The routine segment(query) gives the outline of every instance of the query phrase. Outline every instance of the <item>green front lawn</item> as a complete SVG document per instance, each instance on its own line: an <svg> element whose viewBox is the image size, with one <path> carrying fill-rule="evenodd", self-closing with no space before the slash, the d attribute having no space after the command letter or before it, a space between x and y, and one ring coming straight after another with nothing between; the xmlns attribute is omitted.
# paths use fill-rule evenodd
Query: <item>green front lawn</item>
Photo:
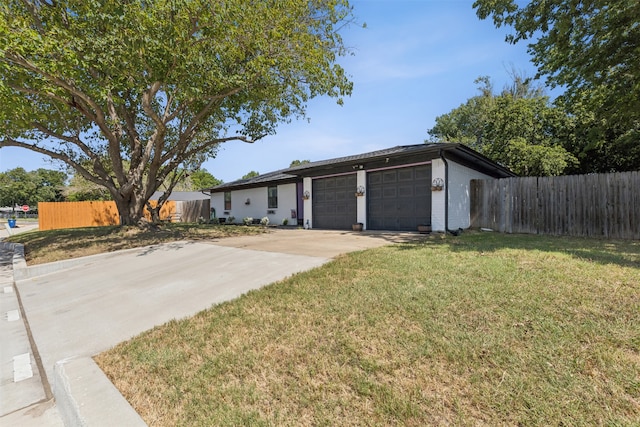
<svg viewBox="0 0 640 427"><path fill-rule="evenodd" d="M266 425L540 425L637 425L640 415L640 243L529 236L468 233L458 237L432 237L421 243L395 245L343 256L326 265L214 307L186 320L170 322L96 357L97 362L150 426Z"/></svg>

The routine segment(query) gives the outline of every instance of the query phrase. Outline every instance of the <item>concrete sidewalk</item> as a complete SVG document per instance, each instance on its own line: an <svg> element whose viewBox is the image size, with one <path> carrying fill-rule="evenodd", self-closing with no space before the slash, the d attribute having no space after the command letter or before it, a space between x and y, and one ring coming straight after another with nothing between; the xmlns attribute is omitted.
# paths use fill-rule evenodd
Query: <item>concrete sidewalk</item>
<svg viewBox="0 0 640 427"><path fill-rule="evenodd" d="M38 230L38 222L24 222L18 219L18 227L10 229L4 220L0 225L0 311L1 315L0 328L0 425L34 427L38 426L61 427L63 423L56 407L52 393L42 369L37 351L35 351L19 301L17 290L14 285L14 265L26 266L21 246L3 242L5 238L11 235Z"/></svg>
<svg viewBox="0 0 640 427"><path fill-rule="evenodd" d="M192 316L198 312L299 272L319 266L342 253L417 238L415 234L355 233L313 230L278 230L269 234L203 243L178 242L77 259L73 261L23 268L14 270L16 294L21 300L27 323L25 328L31 335L32 366L40 376L32 384L40 385L31 391L30 398L7 410L4 406L4 396L11 391L2 384L3 407L0 413L0 425L21 425L66 426L146 425L90 358L140 333L171 320ZM50 399L51 392L55 397L55 406Z"/></svg>

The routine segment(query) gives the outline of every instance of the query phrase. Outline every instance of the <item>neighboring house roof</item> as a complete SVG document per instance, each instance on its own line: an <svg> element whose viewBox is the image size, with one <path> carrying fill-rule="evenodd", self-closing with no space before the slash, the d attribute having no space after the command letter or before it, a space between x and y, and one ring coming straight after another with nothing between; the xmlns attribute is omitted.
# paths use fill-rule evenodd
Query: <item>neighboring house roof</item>
<svg viewBox="0 0 640 427"><path fill-rule="evenodd" d="M326 160L312 162L247 179L238 180L215 187L209 191L213 192L230 191L234 189L256 187L272 184L299 181L301 176L319 176L345 172L355 169L369 169L379 167L400 165L420 160L437 158L444 153L446 160L454 160L464 164L471 165L492 176L501 178L516 176L512 171L496 163L472 149L461 144L455 143L430 143L394 147L376 151Z"/></svg>
<svg viewBox="0 0 640 427"><path fill-rule="evenodd" d="M210 198L210 196L199 191L193 191L189 192L181 191L173 191L167 200L172 201L187 201L202 200L206 200ZM150 200L158 200L163 193L162 191L157 191L151 196Z"/></svg>

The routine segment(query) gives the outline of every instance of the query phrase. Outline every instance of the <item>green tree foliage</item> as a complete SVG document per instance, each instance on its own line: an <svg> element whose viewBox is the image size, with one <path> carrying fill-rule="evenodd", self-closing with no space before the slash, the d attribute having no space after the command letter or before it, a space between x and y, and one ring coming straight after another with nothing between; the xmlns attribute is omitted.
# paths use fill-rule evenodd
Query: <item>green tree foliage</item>
<svg viewBox="0 0 640 427"><path fill-rule="evenodd" d="M561 109L553 106L539 88L533 87L527 79L515 76L513 85L506 88L499 94L495 94L489 78L481 77L475 82L480 83L480 95L471 98L464 104L444 115L437 117L435 126L428 131L432 140L444 142L448 141L464 143L493 160L524 176L543 176L558 175L577 162L574 156L564 148L562 142L566 136L569 118Z"/></svg>
<svg viewBox="0 0 640 427"><path fill-rule="evenodd" d="M482 20L491 16L496 27L511 26L515 32L506 37L511 43L538 38L528 46L541 76L547 76L551 84L563 86L572 102L587 101L590 106L624 122L640 120L640 19L640 2L632 0L552 0L527 2L520 7L515 0L476 0L473 6Z"/></svg>
<svg viewBox="0 0 640 427"><path fill-rule="evenodd" d="M64 197L63 193L67 178L67 173L60 171L40 168L35 171L30 173L31 176L36 188L36 192L35 201L63 201ZM33 204L33 198L31 203Z"/></svg>
<svg viewBox="0 0 640 427"><path fill-rule="evenodd" d="M5 206L12 206L26 204L30 201L32 195L35 194L35 186L26 170L23 168L19 167L0 174L0 205Z"/></svg>
<svg viewBox="0 0 640 427"><path fill-rule="evenodd" d="M77 173L71 177L69 184L64 191L66 201L72 201L76 202L81 201L99 201L112 200L110 193L106 188L97 184L87 180Z"/></svg>
<svg viewBox="0 0 640 427"><path fill-rule="evenodd" d="M256 171L251 171L244 175L243 175L241 179L248 179L253 178L259 176L259 173Z"/></svg>
<svg viewBox="0 0 640 427"><path fill-rule="evenodd" d="M2 173L0 173L0 206L14 206L28 205L33 208L36 208L38 202L49 201L60 201L64 199L63 192L67 175L63 172L44 169L28 172L23 168L19 167Z"/></svg>
<svg viewBox="0 0 640 427"><path fill-rule="evenodd" d="M601 173L640 170L640 129L629 128L619 125L613 125L607 120L598 116L596 112L588 109L584 104L567 104L564 98L556 99L555 104L568 113L570 126L562 145L579 159L579 163L568 169L566 173Z"/></svg>
<svg viewBox="0 0 640 427"><path fill-rule="evenodd" d="M107 189L117 206L124 224L135 224L142 216L143 207L157 188L165 182L165 194L160 198L158 210L174 186L216 152L218 145L228 141L252 142L275 132L278 123L304 116L308 99L327 95L339 101L350 94L353 86L336 60L347 52L337 30L351 21L351 9L346 0L266 0L257 2L196 0L106 1L66 0L51 2L28 0L8 0L0 3L0 146L19 146L64 162L86 180Z"/></svg>
<svg viewBox="0 0 640 427"><path fill-rule="evenodd" d="M310 163L310 160L293 160L290 164L290 168L306 164Z"/></svg>
<svg viewBox="0 0 640 427"><path fill-rule="evenodd" d="M506 37L512 43L529 40L529 51L541 77L546 77L548 84L562 87L566 92L556 101L574 120L573 140L567 141L568 149L576 155L581 162L571 170L577 172L604 172L640 169L640 65L640 2L633 0L556 0L521 2L513 0L476 0L473 6L481 19L492 18L496 27L509 26L514 31Z"/></svg>
<svg viewBox="0 0 640 427"><path fill-rule="evenodd" d="M202 168L195 172L190 175L190 179L192 190L196 190L209 189L213 187L217 186L223 183L223 181L216 178L204 168Z"/></svg>

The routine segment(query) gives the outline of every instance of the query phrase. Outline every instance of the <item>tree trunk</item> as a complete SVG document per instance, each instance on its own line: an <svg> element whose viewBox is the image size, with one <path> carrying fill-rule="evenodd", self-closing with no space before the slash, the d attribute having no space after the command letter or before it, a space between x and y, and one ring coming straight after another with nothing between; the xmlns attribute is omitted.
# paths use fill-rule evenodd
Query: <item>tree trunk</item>
<svg viewBox="0 0 640 427"><path fill-rule="evenodd" d="M162 204L158 203L157 203L155 207L148 201L147 200L146 206L151 216L151 219L153 223L159 223L160 221L160 211L162 207Z"/></svg>
<svg viewBox="0 0 640 427"><path fill-rule="evenodd" d="M120 225L126 226L127 225L138 225L140 219L144 217L143 211L144 203L140 196L133 194L127 199L114 197L120 219Z"/></svg>

